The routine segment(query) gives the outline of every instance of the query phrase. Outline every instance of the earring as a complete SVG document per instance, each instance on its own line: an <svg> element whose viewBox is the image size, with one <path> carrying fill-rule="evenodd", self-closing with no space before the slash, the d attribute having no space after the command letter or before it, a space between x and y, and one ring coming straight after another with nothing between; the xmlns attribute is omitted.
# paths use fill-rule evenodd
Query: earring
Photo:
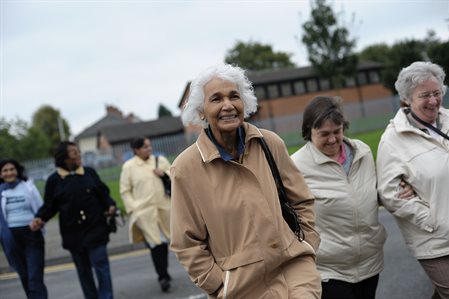
<svg viewBox="0 0 449 299"><path fill-rule="evenodd" d="M201 120L205 120L205 116L203 114L200 118Z"/></svg>

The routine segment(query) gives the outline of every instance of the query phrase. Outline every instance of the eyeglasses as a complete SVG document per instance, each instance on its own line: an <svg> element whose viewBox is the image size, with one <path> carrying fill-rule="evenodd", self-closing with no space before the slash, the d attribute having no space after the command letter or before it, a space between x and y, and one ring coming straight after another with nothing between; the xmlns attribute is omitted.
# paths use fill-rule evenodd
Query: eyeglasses
<svg viewBox="0 0 449 299"><path fill-rule="evenodd" d="M418 94L418 98L426 100L429 100L432 96L436 98L438 98L442 95L442 91L440 90L436 90L432 92L426 92L419 95Z"/></svg>

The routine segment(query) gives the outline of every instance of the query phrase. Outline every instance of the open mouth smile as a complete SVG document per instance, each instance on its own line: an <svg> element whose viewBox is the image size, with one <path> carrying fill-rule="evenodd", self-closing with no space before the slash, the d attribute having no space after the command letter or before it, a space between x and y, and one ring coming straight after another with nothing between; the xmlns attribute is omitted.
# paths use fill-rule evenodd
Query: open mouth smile
<svg viewBox="0 0 449 299"><path fill-rule="evenodd" d="M233 120L237 118L237 115L230 115L226 116L221 116L220 115L219 120L223 120L225 121L229 120Z"/></svg>

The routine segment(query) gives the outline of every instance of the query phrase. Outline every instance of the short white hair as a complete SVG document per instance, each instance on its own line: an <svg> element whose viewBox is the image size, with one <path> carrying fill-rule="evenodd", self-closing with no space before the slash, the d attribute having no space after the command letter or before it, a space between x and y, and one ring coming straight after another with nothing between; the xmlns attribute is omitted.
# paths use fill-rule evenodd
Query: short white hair
<svg viewBox="0 0 449 299"><path fill-rule="evenodd" d="M411 100L411 96L415 88L419 85L426 81L430 80L434 78L439 83L442 94L444 96L447 88L444 84L445 77L445 73L441 66L430 62L417 61L406 67L401 70L395 83L395 87L399 95L401 100L409 104Z"/></svg>
<svg viewBox="0 0 449 299"><path fill-rule="evenodd" d="M207 122L205 119L201 119L200 115L203 111L204 105L204 86L214 78L219 78L236 84L244 105L244 116L245 118L249 116L257 110L257 101L252 84L248 79L243 69L237 66L221 63L208 68L199 74L196 79L193 80L190 86L190 92L182 113L182 121L185 126L191 124L196 125L200 125L205 128L207 127Z"/></svg>

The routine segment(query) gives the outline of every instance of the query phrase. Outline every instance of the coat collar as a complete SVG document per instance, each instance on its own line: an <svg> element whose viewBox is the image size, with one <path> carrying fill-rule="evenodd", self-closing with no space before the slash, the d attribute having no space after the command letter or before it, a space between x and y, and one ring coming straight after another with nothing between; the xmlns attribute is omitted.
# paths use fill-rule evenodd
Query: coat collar
<svg viewBox="0 0 449 299"><path fill-rule="evenodd" d="M61 178L64 178L68 176L69 175L76 175L74 174L80 175L84 175L85 171L83 167L81 166L74 171L69 171L63 168L59 167L56 168L56 170L58 174Z"/></svg>
<svg viewBox="0 0 449 299"><path fill-rule="evenodd" d="M217 148L207 135L206 130L202 130L195 144L202 158L203 162L208 163L216 159L221 158L220 154ZM245 121L242 125L246 135L245 138L245 145L247 145L252 138L259 138L264 137L257 127L246 122Z"/></svg>
<svg viewBox="0 0 449 299"><path fill-rule="evenodd" d="M429 130L426 127L413 120L410 115L405 113L404 110L406 108L403 108L398 111L396 115L390 122L390 124L394 125L395 130L399 133L410 132L418 134L426 138L433 138L425 131ZM443 108L440 108L437 123L442 124L440 130L446 133L449 131L449 114L447 110Z"/></svg>
<svg viewBox="0 0 449 299"><path fill-rule="evenodd" d="M151 155L147 160L143 160L143 159L136 155L133 158L136 164L140 166L146 164L150 164L152 160L153 158L154 160L154 155Z"/></svg>
<svg viewBox="0 0 449 299"><path fill-rule="evenodd" d="M310 141L305 145L310 149L310 150L312 158L316 164L322 164L332 162L339 163L324 154ZM350 139L346 137L343 137L343 141L347 144L352 148L354 152L354 156L353 163L358 160L365 155L369 153L369 149L357 146L357 144Z"/></svg>

